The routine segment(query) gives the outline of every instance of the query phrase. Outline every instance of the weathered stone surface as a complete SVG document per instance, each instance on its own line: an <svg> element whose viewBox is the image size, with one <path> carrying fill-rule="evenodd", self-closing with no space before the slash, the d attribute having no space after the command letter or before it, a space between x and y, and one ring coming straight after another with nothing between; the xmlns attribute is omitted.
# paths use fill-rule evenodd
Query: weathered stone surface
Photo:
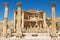
<svg viewBox="0 0 60 40"><path fill-rule="evenodd" d="M46 14L46 11L42 10L44 11L40 11L38 12L37 10L23 11L21 9L21 5L22 7L21 3L18 3L18 9L14 11L14 21L10 22L9 20L8 22L8 5L6 2L5 7L5 11L4 20L5 21L1 22L0 23L1 28L0 26L1 31L0 29L0 35L2 36L1 38L0 36L1 40L60 40L59 37L60 39L59 35L60 37L60 32L58 35L59 30L60 31L59 27L58 29L59 29L58 31L56 27L58 27L60 26L55 24L58 22L58 24L60 24L59 21L60 23L60 17L58 18L55 17L55 5L53 2L52 7L52 18L48 18ZM6 39L6 37L7 37L7 38Z"/></svg>

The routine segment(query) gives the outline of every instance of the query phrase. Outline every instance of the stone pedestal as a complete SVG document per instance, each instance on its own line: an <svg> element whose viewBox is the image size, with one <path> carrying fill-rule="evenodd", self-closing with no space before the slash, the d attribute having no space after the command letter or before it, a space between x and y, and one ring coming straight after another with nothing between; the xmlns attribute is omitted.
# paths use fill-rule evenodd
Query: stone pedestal
<svg viewBox="0 0 60 40"><path fill-rule="evenodd" d="M12 33L10 28L8 28L7 31L7 37L11 37L11 33Z"/></svg>
<svg viewBox="0 0 60 40"><path fill-rule="evenodd" d="M8 38L4 37L0 37L2 38L0 40L6 40Z"/></svg>
<svg viewBox="0 0 60 40"><path fill-rule="evenodd" d="M51 40L58 40L57 37L52 37Z"/></svg>
<svg viewBox="0 0 60 40"><path fill-rule="evenodd" d="M58 37L57 33L49 35L51 36L51 40L58 40Z"/></svg>

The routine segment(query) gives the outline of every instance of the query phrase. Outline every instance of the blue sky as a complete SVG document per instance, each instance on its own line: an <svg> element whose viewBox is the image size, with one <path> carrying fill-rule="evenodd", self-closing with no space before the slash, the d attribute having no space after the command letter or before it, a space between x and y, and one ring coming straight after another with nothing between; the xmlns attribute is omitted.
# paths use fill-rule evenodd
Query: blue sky
<svg viewBox="0 0 60 40"><path fill-rule="evenodd" d="M28 10L33 9L41 11L42 10L46 10L46 13L48 17L51 17L51 3L54 2L56 3L56 17L59 17L60 15L60 0L0 0L0 21L3 21L4 19L4 4L6 1L9 5L8 20L11 21L15 18L13 18L14 16L14 10L16 9L17 11L17 2L21 2L22 4L22 10Z"/></svg>

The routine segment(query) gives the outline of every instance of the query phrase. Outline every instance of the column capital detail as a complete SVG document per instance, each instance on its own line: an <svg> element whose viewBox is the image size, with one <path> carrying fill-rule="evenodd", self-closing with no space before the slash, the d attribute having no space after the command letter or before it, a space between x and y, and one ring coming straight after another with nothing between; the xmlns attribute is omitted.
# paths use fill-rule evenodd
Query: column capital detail
<svg viewBox="0 0 60 40"><path fill-rule="evenodd" d="M5 7L8 7L8 3L5 3Z"/></svg>
<svg viewBox="0 0 60 40"><path fill-rule="evenodd" d="M52 7L56 7L54 6L57 4L53 3L51 5Z"/></svg>
<svg viewBox="0 0 60 40"><path fill-rule="evenodd" d="M19 8L20 7L21 7L22 4L20 2L17 3Z"/></svg>

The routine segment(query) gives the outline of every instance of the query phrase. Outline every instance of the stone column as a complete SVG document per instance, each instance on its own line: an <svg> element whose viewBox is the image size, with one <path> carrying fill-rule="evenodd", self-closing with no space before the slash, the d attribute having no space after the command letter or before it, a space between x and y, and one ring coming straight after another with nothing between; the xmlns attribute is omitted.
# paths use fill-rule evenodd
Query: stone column
<svg viewBox="0 0 60 40"><path fill-rule="evenodd" d="M22 32L21 27L22 29L21 24L21 3L18 3L18 7L17 14L17 25L16 30L17 36L22 36Z"/></svg>
<svg viewBox="0 0 60 40"><path fill-rule="evenodd" d="M43 21L44 32L49 32L47 31L48 29L46 21L46 11L44 9L43 14L44 23Z"/></svg>
<svg viewBox="0 0 60 40"><path fill-rule="evenodd" d="M7 32L8 20L8 5L9 4L5 3L5 12L4 19L4 23L3 32L2 34L5 38L7 36Z"/></svg>
<svg viewBox="0 0 60 40"><path fill-rule="evenodd" d="M14 31L17 31L15 30L17 23L17 12L18 11L14 10Z"/></svg>
<svg viewBox="0 0 60 40"><path fill-rule="evenodd" d="M55 34L56 32L56 26L55 15L55 3L52 3L52 33Z"/></svg>
<svg viewBox="0 0 60 40"><path fill-rule="evenodd" d="M55 17L55 3L52 3L51 7L52 5L52 30L51 35L52 33L52 38L53 40L57 40L56 28L56 24Z"/></svg>
<svg viewBox="0 0 60 40"><path fill-rule="evenodd" d="M10 28L7 29L7 35L8 33L7 37L11 37L11 33L12 33Z"/></svg>
<svg viewBox="0 0 60 40"><path fill-rule="evenodd" d="M40 33L42 28L42 27L40 22Z"/></svg>
<svg viewBox="0 0 60 40"><path fill-rule="evenodd" d="M30 25L29 32L32 32L32 27L31 23L28 24Z"/></svg>
<svg viewBox="0 0 60 40"><path fill-rule="evenodd" d="M26 11L23 11L22 14L22 30L24 27L24 12Z"/></svg>
<svg viewBox="0 0 60 40"><path fill-rule="evenodd" d="M46 30L47 27L46 26L46 13L47 12L43 11L43 17L44 21L43 26Z"/></svg>

